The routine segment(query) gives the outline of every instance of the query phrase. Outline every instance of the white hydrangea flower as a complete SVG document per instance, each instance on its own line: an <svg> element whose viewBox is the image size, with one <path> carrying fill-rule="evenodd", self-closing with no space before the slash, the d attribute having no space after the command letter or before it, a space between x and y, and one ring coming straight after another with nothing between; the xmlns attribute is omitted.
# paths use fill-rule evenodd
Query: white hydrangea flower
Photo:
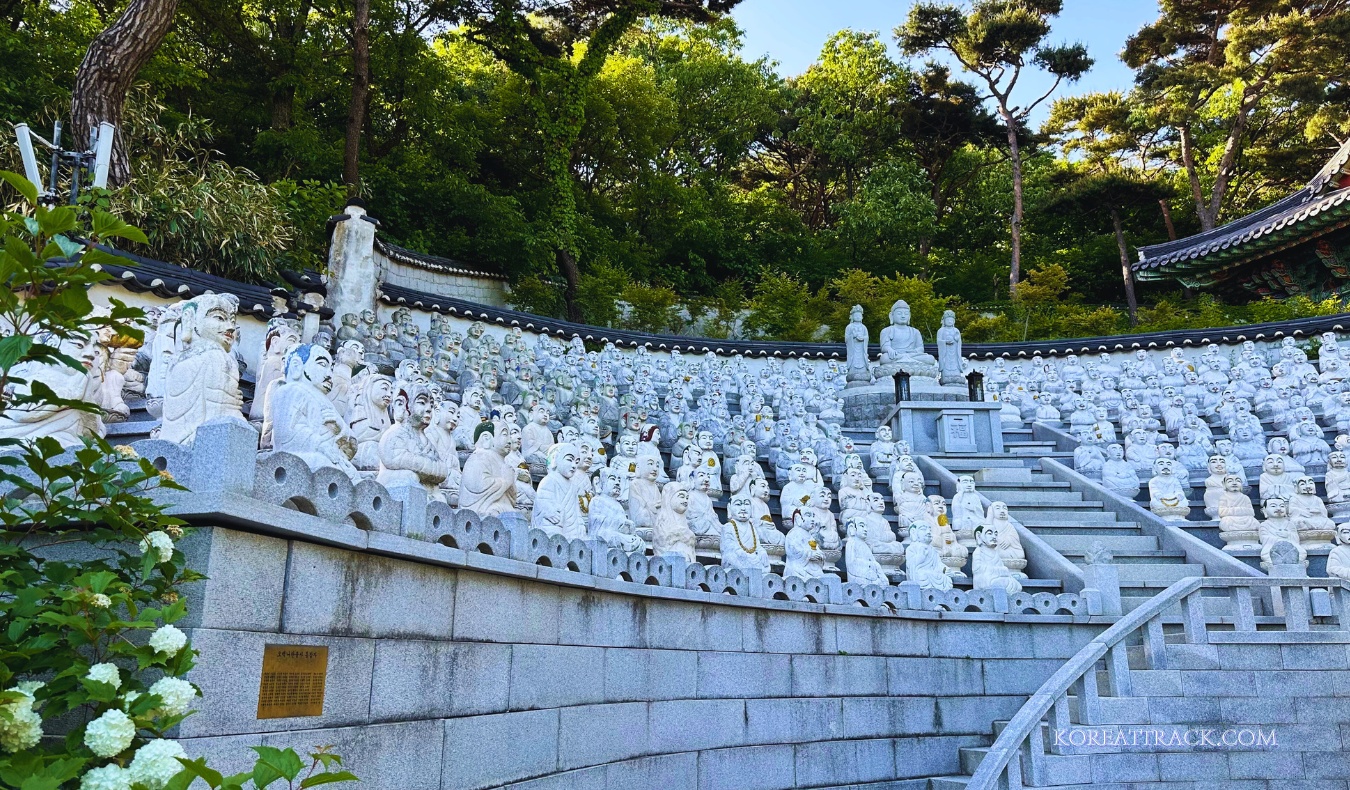
<svg viewBox="0 0 1350 790"><path fill-rule="evenodd" d="M46 686L46 682L30 680L17 683L13 690L23 693L30 697L35 697L36 691Z"/></svg>
<svg viewBox="0 0 1350 790"><path fill-rule="evenodd" d="M157 652L172 656L176 654L186 645L187 639L185 634L173 625L164 625L157 629L150 638L148 644Z"/></svg>
<svg viewBox="0 0 1350 790"><path fill-rule="evenodd" d="M91 607L106 609L111 605L111 600L107 595L99 593L91 596L89 600L89 603Z"/></svg>
<svg viewBox="0 0 1350 790"><path fill-rule="evenodd" d="M79 790L130 790L130 783L129 774L127 770L115 764L111 764L89 770L81 779Z"/></svg>
<svg viewBox="0 0 1350 790"><path fill-rule="evenodd" d="M141 692L135 691L130 691L125 694L123 704L123 709L129 709L136 699L141 696Z"/></svg>
<svg viewBox="0 0 1350 790"><path fill-rule="evenodd" d="M177 716L187 713L198 693L196 688L189 682L174 677L164 677L154 683L150 688L148 693L161 697L161 706L157 709L160 714L168 716Z"/></svg>
<svg viewBox="0 0 1350 790"><path fill-rule="evenodd" d="M110 709L87 725L84 740L85 745L99 757L104 758L113 757L129 748L135 736L136 727L133 721L120 710Z"/></svg>
<svg viewBox="0 0 1350 790"><path fill-rule="evenodd" d="M90 680L109 684L115 689L119 689L121 685L120 670L115 664L105 662L91 666L86 676Z"/></svg>
<svg viewBox="0 0 1350 790"><path fill-rule="evenodd" d="M156 739L145 744L138 749L128 769L130 783L144 785L147 790L161 790L173 776L180 772L182 766L175 758L187 756L182 746L176 741L164 739Z"/></svg>
<svg viewBox="0 0 1350 790"><path fill-rule="evenodd" d="M21 751L33 747L40 741L42 734L42 719L33 709L34 702L33 693L44 684L34 681L28 681L9 690L17 691L24 695L23 699L7 703L5 707L9 713L8 717L0 718L0 749L10 753Z"/></svg>
<svg viewBox="0 0 1350 790"><path fill-rule="evenodd" d="M168 562L172 557L174 545L171 537L163 531L154 531L147 534L140 545L143 554L148 554L153 550L158 553L158 562Z"/></svg>

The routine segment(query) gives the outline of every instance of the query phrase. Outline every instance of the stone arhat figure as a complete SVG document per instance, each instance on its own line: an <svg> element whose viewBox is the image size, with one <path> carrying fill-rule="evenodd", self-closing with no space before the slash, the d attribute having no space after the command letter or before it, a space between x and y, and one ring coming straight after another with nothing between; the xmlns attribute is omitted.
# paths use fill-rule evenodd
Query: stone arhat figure
<svg viewBox="0 0 1350 790"><path fill-rule="evenodd" d="M690 498L687 484L674 482L665 485L661 492L661 505L655 516L652 531L653 535L652 542L654 556L670 555L679 556L689 563L694 563L696 552L696 537L689 526L687 516Z"/></svg>
<svg viewBox="0 0 1350 790"><path fill-rule="evenodd" d="M474 449L464 466L461 477L460 507L473 511L483 517L498 516L515 511L516 483L517 477L515 471L505 463L504 459L508 445L506 436L498 437L495 424L489 420L478 424L474 431Z"/></svg>
<svg viewBox="0 0 1350 790"><path fill-rule="evenodd" d="M728 522L724 525L721 540L721 558L723 567L745 571L754 570L766 573L770 570L770 560L764 545L760 540L752 519L752 498L748 490L742 490L732 495L728 508Z"/></svg>
<svg viewBox="0 0 1350 790"><path fill-rule="evenodd" d="M875 558L867 539L868 524L865 517L859 516L847 521L847 537L844 554L845 568L849 581L861 585L889 586L889 580L883 567Z"/></svg>
<svg viewBox="0 0 1350 790"><path fill-rule="evenodd" d="M973 589L991 589L1002 588L1009 596L1022 591L1022 585L1016 576L1007 566L997 547L998 537L996 530L980 526L975 531L976 546L972 558Z"/></svg>
<svg viewBox="0 0 1350 790"><path fill-rule="evenodd" d="M531 526L548 534L561 535L568 539L585 539L587 528L572 479L579 469L580 451L574 444L560 443L552 446L547 453L548 472L541 482L535 495Z"/></svg>
<svg viewBox="0 0 1350 790"><path fill-rule="evenodd" d="M30 404L6 408L0 415L0 437L11 439L55 438L65 448L81 446L86 437L104 435L105 425L97 412L87 412L60 406ZM94 337L70 337L62 341L51 337L36 338L38 342L58 346L61 352L77 360L81 366L77 369L64 364L21 363L13 368L13 376L26 380L21 387L25 392L36 381L50 388L60 398L94 403L99 382L93 373L98 348Z"/></svg>
<svg viewBox="0 0 1350 790"><path fill-rule="evenodd" d="M908 580L916 583L923 589L948 590L952 588L952 579L948 574L937 550L931 544L931 526L925 522L914 522L910 527L910 542L905 551L905 566Z"/></svg>
<svg viewBox="0 0 1350 790"><path fill-rule="evenodd" d="M596 474L596 494L590 501L588 507L589 532L610 547L629 552L644 550L644 541L634 533L634 526L619 498L622 482L620 475L610 468L602 467Z"/></svg>
<svg viewBox="0 0 1350 790"><path fill-rule="evenodd" d="M448 465L440 459L426 431L431 422L433 411L431 395L425 386L414 382L408 382L401 385L393 401L395 421L382 435L378 444L379 469L376 480L391 490L401 487L418 485L425 489L429 500L445 501L440 489L449 472Z"/></svg>
<svg viewBox="0 0 1350 790"><path fill-rule="evenodd" d="M270 433L274 449L294 454L302 459L313 469L325 466L333 466L341 470L354 482L360 481L360 474L351 461L357 450L357 443L346 422L328 396L333 384L332 359L325 348L306 344L294 347L286 356L283 377L274 389L264 419L264 433Z"/></svg>
<svg viewBox="0 0 1350 790"><path fill-rule="evenodd" d="M206 294L181 303L177 333L178 346L165 374L163 416L159 439L182 444L191 444L198 427L209 420L220 418L242 419L242 396L239 390L239 366L233 351L237 331L236 320L239 302L233 294Z"/></svg>

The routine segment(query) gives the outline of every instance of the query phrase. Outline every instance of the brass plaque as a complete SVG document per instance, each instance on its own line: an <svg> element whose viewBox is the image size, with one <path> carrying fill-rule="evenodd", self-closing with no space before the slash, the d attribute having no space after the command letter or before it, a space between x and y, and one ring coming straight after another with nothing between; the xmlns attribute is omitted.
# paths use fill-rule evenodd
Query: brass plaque
<svg viewBox="0 0 1350 790"><path fill-rule="evenodd" d="M265 644L256 719L321 716L323 711L328 653L327 646Z"/></svg>

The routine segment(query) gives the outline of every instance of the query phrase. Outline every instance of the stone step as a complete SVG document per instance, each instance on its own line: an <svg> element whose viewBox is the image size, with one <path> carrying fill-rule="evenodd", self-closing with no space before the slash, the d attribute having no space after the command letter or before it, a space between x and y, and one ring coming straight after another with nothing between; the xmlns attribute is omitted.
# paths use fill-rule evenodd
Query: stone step
<svg viewBox="0 0 1350 790"><path fill-rule="evenodd" d="M971 776L965 775L961 776L933 777L929 779L929 790L965 790L968 786Z"/></svg>
<svg viewBox="0 0 1350 790"><path fill-rule="evenodd" d="M991 747L959 747L959 763L961 771L966 775L973 775L985 758L991 751Z"/></svg>
<svg viewBox="0 0 1350 790"><path fill-rule="evenodd" d="M1139 581L1169 585L1187 577L1201 577L1205 575L1203 565L1179 561L1175 562L1157 562L1123 563L1118 566L1120 581L1123 587Z"/></svg>
<svg viewBox="0 0 1350 790"><path fill-rule="evenodd" d="M1180 563L1185 561L1185 554L1181 552L1173 552L1153 549L1151 550L1134 550L1114 552L1112 562L1118 564L1139 564ZM1085 555L1089 549L1061 549L1060 553L1067 558L1071 559L1075 564L1086 565Z"/></svg>
<svg viewBox="0 0 1350 790"><path fill-rule="evenodd" d="M999 468L1025 468L1025 464L1019 459L1009 457L1005 455L980 457L962 456L952 456L932 455L932 459L956 474L963 470L970 472L986 469Z"/></svg>
<svg viewBox="0 0 1350 790"><path fill-rule="evenodd" d="M1048 511L1025 513L1017 519L1027 527L1077 525L1087 528L1102 527L1119 527L1123 526L1138 529L1137 525L1132 522L1119 522L1115 513L1103 510L1097 511L1069 511Z"/></svg>
<svg viewBox="0 0 1350 790"><path fill-rule="evenodd" d="M1085 526L1074 522L1063 522L1028 526L1034 533L1041 537L1051 536L1086 535L1115 535L1138 536L1142 534L1142 530L1136 525L1126 524L1115 525L1107 524Z"/></svg>
<svg viewBox="0 0 1350 790"><path fill-rule="evenodd" d="M1103 507L1100 502L1085 502L1081 492L1058 489L1043 490L1033 487L1000 489L982 492L992 501L1002 501L1010 506L1032 506L1039 509L1076 508L1087 506L1095 509Z"/></svg>
<svg viewBox="0 0 1350 790"><path fill-rule="evenodd" d="M1058 494L1053 498L1047 497L1038 501L1033 499L1029 501L1011 501L1003 500L1013 511L1025 511L1030 510L1040 512L1056 510L1092 510L1101 511L1105 508L1102 502L1065 499L1059 499L1068 495ZM1074 492L1077 496L1082 497L1078 492Z"/></svg>
<svg viewBox="0 0 1350 790"><path fill-rule="evenodd" d="M1044 479L993 481L987 481L978 486L981 493L988 495L988 491L1004 491L1025 490L1048 491L1069 491L1071 483L1056 481L1047 477Z"/></svg>
<svg viewBox="0 0 1350 790"><path fill-rule="evenodd" d="M983 487L993 484L1019 482L1035 482L1038 478L1037 473L1025 466L1016 467L998 467L975 470L971 475L975 480L978 486Z"/></svg>
<svg viewBox="0 0 1350 790"><path fill-rule="evenodd" d="M1143 535L1139 536L1095 535L1088 533L1077 533L1070 535L1043 535L1042 537L1048 545L1066 555L1071 553L1082 554L1092 547L1094 543L1099 542L1107 549L1118 555L1124 553L1137 554L1141 552L1157 551L1159 545L1157 537Z"/></svg>

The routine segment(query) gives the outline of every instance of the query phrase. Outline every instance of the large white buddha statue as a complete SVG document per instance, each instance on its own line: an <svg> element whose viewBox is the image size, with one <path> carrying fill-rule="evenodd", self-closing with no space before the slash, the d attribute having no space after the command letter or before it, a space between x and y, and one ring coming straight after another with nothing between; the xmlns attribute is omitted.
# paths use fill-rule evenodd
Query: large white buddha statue
<svg viewBox="0 0 1350 790"><path fill-rule="evenodd" d="M206 294L181 303L176 335L178 346L165 374L163 416L159 439L189 445L195 437L197 428L207 421L218 418L234 418L242 421L242 396L239 389L239 366L232 349L236 339L236 317L239 305L237 297L231 294Z"/></svg>
<svg viewBox="0 0 1350 790"><path fill-rule="evenodd" d="M331 465L341 470L354 482L360 481L360 474L350 459L356 454L357 444L346 422L328 396L333 384L332 359L325 348L306 344L294 347L287 354L282 376L274 387L264 418L264 432L271 435L273 449L297 455L313 469Z"/></svg>
<svg viewBox="0 0 1350 790"><path fill-rule="evenodd" d="M53 337L38 337L37 342L55 346L81 364L78 369L61 363L53 364L26 362L13 366L12 375L26 381L14 389L19 394L27 394L33 382L39 382L51 389L58 398L95 403L100 380L93 374L98 351L96 337L75 337L59 340ZM55 438L65 448L81 446L86 436L104 436L105 427L98 411L81 411L67 407L45 404L31 404L7 408L0 415L0 437L11 439Z"/></svg>
<svg viewBox="0 0 1350 790"><path fill-rule="evenodd" d="M937 378L939 371L937 360L925 352L923 339L919 331L910 325L911 313L909 305L902 299L893 304L890 313L890 325L883 329L880 336L881 353L878 377L893 375L902 370L913 376Z"/></svg>

